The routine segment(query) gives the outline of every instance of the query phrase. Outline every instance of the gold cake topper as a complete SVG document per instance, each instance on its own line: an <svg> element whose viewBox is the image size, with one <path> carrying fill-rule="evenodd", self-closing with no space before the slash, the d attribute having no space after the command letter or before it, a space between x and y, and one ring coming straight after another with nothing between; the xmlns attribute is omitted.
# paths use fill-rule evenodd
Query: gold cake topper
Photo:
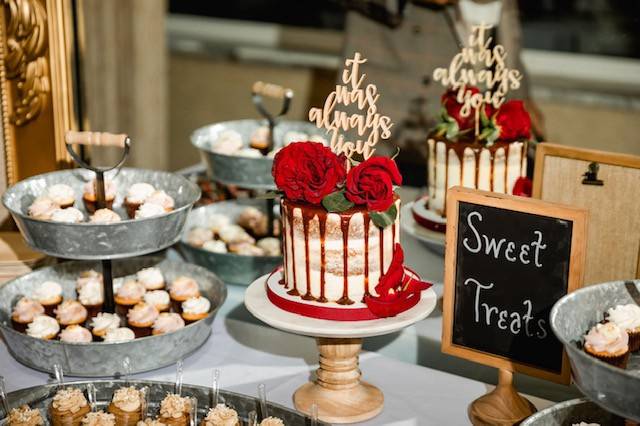
<svg viewBox="0 0 640 426"><path fill-rule="evenodd" d="M388 139L391 135L390 130L393 125L389 117L378 113L376 104L380 96L376 85L370 83L362 88L366 75L360 72L360 66L368 61L359 52L355 52L354 57L345 59L345 67L342 72L341 78L343 85L337 84L335 90L328 95L322 108L312 107L309 112L309 120L315 123L318 128L323 128L331 135L330 144L331 150L338 155L343 154L350 160L356 154L360 154L365 160L371 157L375 151L375 145L382 139ZM350 113L335 109L339 105L349 106L353 104L357 106L359 110L366 113ZM356 141L346 140L343 133L355 128L359 137Z"/></svg>
<svg viewBox="0 0 640 426"><path fill-rule="evenodd" d="M491 48L492 37L487 37L487 32L492 26L481 24L473 27L468 39L468 46L462 48L460 52L454 56L447 68L438 68L434 70L433 77L435 81L440 81L443 86L457 90L457 101L463 105L460 111L461 116L465 117L470 116L472 109L475 113L476 123L475 134L479 135L479 114L483 104L490 104L497 110L505 101L506 95L510 89L519 89L522 76L520 70L507 68L506 63L507 52L502 44L496 44ZM466 87L483 85L487 89L474 94Z"/></svg>

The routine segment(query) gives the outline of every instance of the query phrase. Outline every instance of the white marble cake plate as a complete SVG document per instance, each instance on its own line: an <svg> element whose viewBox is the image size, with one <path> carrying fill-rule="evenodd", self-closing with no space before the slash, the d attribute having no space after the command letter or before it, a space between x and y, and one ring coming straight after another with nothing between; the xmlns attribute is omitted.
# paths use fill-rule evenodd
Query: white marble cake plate
<svg viewBox="0 0 640 426"><path fill-rule="evenodd" d="M335 321L310 318L285 311L276 306L267 298L266 286L267 274L252 283L245 292L245 305L254 316L271 326L292 333L316 337L319 354L319 367L316 372L315 380L306 383L296 390L293 396L295 407L301 412L310 413L315 404L319 419L331 423L354 423L373 418L382 411L384 403L383 393L379 388L362 380L359 368L359 355L364 337L388 334L402 329L427 317L436 307L436 294L432 288L422 292L420 302L412 308L394 317L363 321Z"/></svg>

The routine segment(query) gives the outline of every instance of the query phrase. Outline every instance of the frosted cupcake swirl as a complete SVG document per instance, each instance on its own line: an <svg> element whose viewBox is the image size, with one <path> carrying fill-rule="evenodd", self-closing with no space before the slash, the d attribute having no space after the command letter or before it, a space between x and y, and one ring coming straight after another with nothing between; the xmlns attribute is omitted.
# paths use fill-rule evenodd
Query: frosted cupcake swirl
<svg viewBox="0 0 640 426"><path fill-rule="evenodd" d="M146 325L151 326L158 317L159 313L157 309L153 306L144 302L136 304L133 308L128 311L127 316L128 321L132 325L137 324L142 325Z"/></svg>
<svg viewBox="0 0 640 426"><path fill-rule="evenodd" d="M592 328L585 337L585 347L586 347L596 352L602 352L612 354L628 351L628 333L612 322L608 322L604 324L598 324Z"/></svg>
<svg viewBox="0 0 640 426"><path fill-rule="evenodd" d="M209 312L210 307L210 303L208 299L200 296L201 297L196 297L188 299L182 303L182 309L184 313L189 314L203 314Z"/></svg>
<svg viewBox="0 0 640 426"><path fill-rule="evenodd" d="M168 293L163 290L153 290L145 293L144 298L145 303L155 306L156 308L159 306L168 306L170 302L170 298Z"/></svg>
<svg viewBox="0 0 640 426"><path fill-rule="evenodd" d="M64 209L60 209L53 211L51 215L50 220L57 222L70 223L76 223L80 222L85 218L81 211L73 207L69 207Z"/></svg>
<svg viewBox="0 0 640 426"><path fill-rule="evenodd" d="M73 203L75 200L75 193L73 189L69 186L65 184L55 184L47 188L47 196L59 205L64 205Z"/></svg>
<svg viewBox="0 0 640 426"><path fill-rule="evenodd" d="M73 323L82 322L86 319L87 311L85 307L79 302L75 300L66 300L61 303L55 311L56 315L56 319L62 324L66 324Z"/></svg>
<svg viewBox="0 0 640 426"><path fill-rule="evenodd" d="M110 413L106 413L102 411L96 412L90 412L85 415L82 420L82 425L87 426L115 426L116 424L114 415Z"/></svg>
<svg viewBox="0 0 640 426"><path fill-rule="evenodd" d="M113 343L129 341L135 339L135 333L131 329L124 327L119 327L119 328L108 330L104 338L104 342L108 342Z"/></svg>
<svg viewBox="0 0 640 426"><path fill-rule="evenodd" d="M161 417L168 418L172 418L177 419L190 412L190 402L188 398L180 396L176 394L168 394L162 401L160 407L160 413Z"/></svg>
<svg viewBox="0 0 640 426"><path fill-rule="evenodd" d="M149 196L155 191L155 188L151 185L147 183L135 183L128 189L126 199L127 202L133 204L140 204L144 203Z"/></svg>
<svg viewBox="0 0 640 426"><path fill-rule="evenodd" d="M201 227L195 227L190 230L187 236L187 240L189 244L199 247L203 246L207 242L213 240L213 232L209 229Z"/></svg>
<svg viewBox="0 0 640 426"><path fill-rule="evenodd" d="M79 277L76 281L76 290L78 291L87 283L92 281L96 281L101 286L103 282L103 278L102 274L96 271L92 270L88 270L82 272Z"/></svg>
<svg viewBox="0 0 640 426"><path fill-rule="evenodd" d="M175 313L161 313L158 317L154 323L152 327L155 334L163 334L175 331L180 329L184 327L185 323L179 314Z"/></svg>
<svg viewBox="0 0 640 426"><path fill-rule="evenodd" d="M28 323L32 321L36 316L44 314L44 309L42 305L36 301L23 296L16 304L13 309L12 314L12 319L17 322L22 323Z"/></svg>
<svg viewBox="0 0 640 426"><path fill-rule="evenodd" d="M32 294L32 298L40 302L45 304L57 301L61 296L63 291L61 285L53 281L45 281L36 288Z"/></svg>
<svg viewBox="0 0 640 426"><path fill-rule="evenodd" d="M72 343L88 343L92 341L92 335L90 331L83 327L78 325L72 325L65 328L60 334L60 340L65 342Z"/></svg>
<svg viewBox="0 0 640 426"><path fill-rule="evenodd" d="M172 284L170 290L170 295L175 298L180 298L185 299L199 296L199 290L197 282L193 278L182 276L175 279Z"/></svg>
<svg viewBox="0 0 640 426"><path fill-rule="evenodd" d="M106 332L110 330L114 330L120 327L121 322L120 318L117 314L111 313L98 313L98 315L91 320L91 326L94 330L94 331L99 333Z"/></svg>
<svg viewBox="0 0 640 426"><path fill-rule="evenodd" d="M140 409L141 405L141 395L140 391L133 387L124 387L119 389L114 393L112 401L115 406L121 410L127 412L134 412Z"/></svg>
<svg viewBox="0 0 640 426"><path fill-rule="evenodd" d="M230 408L223 404L218 404L213 408L209 409L208 413L204 420L205 426L235 426L239 424L239 420L238 413L234 410Z"/></svg>
<svg viewBox="0 0 640 426"><path fill-rule="evenodd" d="M85 197L90 200L95 200L97 197L97 183L95 179L85 183L83 187L83 192ZM115 198L117 189L116 190L116 185L113 181L109 179L104 179L105 193L105 200L112 200Z"/></svg>
<svg viewBox="0 0 640 426"><path fill-rule="evenodd" d="M234 130L226 130L221 132L217 139L211 144L211 150L220 154L230 155L241 149L243 146L242 135Z"/></svg>
<svg viewBox="0 0 640 426"><path fill-rule="evenodd" d="M59 210L59 206L50 198L46 196L42 196L35 199L33 203L29 206L28 211L29 216L33 217L37 219L50 220L52 215L54 211Z"/></svg>
<svg viewBox="0 0 640 426"><path fill-rule="evenodd" d="M222 214L213 214L209 216L208 221L209 229L213 232L217 234L222 229L230 225L232 220L227 216Z"/></svg>
<svg viewBox="0 0 640 426"><path fill-rule="evenodd" d="M26 331L27 335L37 338L49 338L56 335L60 331L60 327L58 323L54 318L44 315L40 315L35 317L33 321L28 325Z"/></svg>
<svg viewBox="0 0 640 426"><path fill-rule="evenodd" d="M86 398L80 389L74 388L66 388L57 392L54 397L52 403L53 408L58 411L75 413L88 405Z"/></svg>
<svg viewBox="0 0 640 426"><path fill-rule="evenodd" d="M145 268L139 271L136 276L138 282L142 284L147 290L155 290L164 287L164 278L162 273L159 268L151 267L149 268Z"/></svg>
<svg viewBox="0 0 640 426"><path fill-rule="evenodd" d="M143 285L138 282L133 280L129 280L124 283L117 291L117 296L124 299L135 300L139 300L143 297L146 290Z"/></svg>
<svg viewBox="0 0 640 426"><path fill-rule="evenodd" d="M93 306L97 305L102 304L104 300L103 293L102 282L97 279L93 279L88 281L79 289L78 294L78 298L81 304L87 306Z"/></svg>
<svg viewBox="0 0 640 426"><path fill-rule="evenodd" d="M135 215L136 219L148 218L161 215L166 213L166 211L161 205L145 202L136 210Z"/></svg>
<svg viewBox="0 0 640 426"><path fill-rule="evenodd" d="M44 421L38 409L32 409L27 405L20 406L22 407L12 409L9 414L7 424L10 426L18 425L21 426L40 426L44 425Z"/></svg>
<svg viewBox="0 0 640 426"><path fill-rule="evenodd" d="M163 190L157 190L152 193L146 198L145 203L157 204L163 208L167 211L173 210L175 204L174 199L170 196Z"/></svg>
<svg viewBox="0 0 640 426"><path fill-rule="evenodd" d="M608 320L614 323L624 330L629 331L640 330L640 306L633 304L628 304L624 305L619 305L608 310Z"/></svg>
<svg viewBox="0 0 640 426"><path fill-rule="evenodd" d="M112 210L105 208L102 209L99 209L91 216L90 221L92 223L103 223L101 224L121 222L121 217L116 213Z"/></svg>

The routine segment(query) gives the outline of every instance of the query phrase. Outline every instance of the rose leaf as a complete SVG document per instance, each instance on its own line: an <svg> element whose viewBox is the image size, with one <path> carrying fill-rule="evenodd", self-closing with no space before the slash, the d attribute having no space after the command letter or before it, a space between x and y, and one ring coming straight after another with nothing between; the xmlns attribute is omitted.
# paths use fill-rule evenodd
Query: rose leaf
<svg viewBox="0 0 640 426"><path fill-rule="evenodd" d="M383 229L394 223L398 213L396 206L394 202L386 211L382 212L377 212L373 211L369 213L372 220L376 226Z"/></svg>
<svg viewBox="0 0 640 426"><path fill-rule="evenodd" d="M337 213L345 211L353 207L354 203L348 200L345 196L345 192L342 190L336 191L326 196L322 200L322 204L327 211L333 213Z"/></svg>

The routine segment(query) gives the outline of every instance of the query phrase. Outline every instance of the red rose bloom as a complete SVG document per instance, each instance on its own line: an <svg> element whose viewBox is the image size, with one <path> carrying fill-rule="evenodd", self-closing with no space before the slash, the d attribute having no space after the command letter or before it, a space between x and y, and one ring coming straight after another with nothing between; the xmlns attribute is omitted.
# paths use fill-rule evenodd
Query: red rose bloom
<svg viewBox="0 0 640 426"><path fill-rule="evenodd" d="M473 109L466 118L462 116L460 112L464 104L457 101L457 96L458 90L449 89L441 96L441 103L449 116L456 120L460 131L474 128L475 124L475 115ZM471 95L479 93L479 89L473 85L464 89L468 92L471 92Z"/></svg>
<svg viewBox="0 0 640 426"><path fill-rule="evenodd" d="M385 157L373 157L366 160L350 170L347 176L346 189L345 197L349 200L358 205L366 205L368 210L375 211L385 211L392 205L394 196L393 185L401 185L402 178L396 164L392 159Z"/></svg>
<svg viewBox="0 0 640 426"><path fill-rule="evenodd" d="M522 100L511 100L504 103L499 109L494 119L496 127L499 129L499 139L504 141L525 140L530 139L531 133L531 122L530 117L525 108Z"/></svg>
<svg viewBox="0 0 640 426"><path fill-rule="evenodd" d="M317 142L297 142L289 145L278 152L275 156L272 171L276 186L283 192L287 198L293 201L305 201L312 204L319 204L325 196L335 191L338 185L343 183L346 175L345 162L328 148Z"/></svg>
<svg viewBox="0 0 640 426"><path fill-rule="evenodd" d="M525 177L519 177L515 182L513 187L512 194L517 196L530 197L532 196L532 182L529 178Z"/></svg>

